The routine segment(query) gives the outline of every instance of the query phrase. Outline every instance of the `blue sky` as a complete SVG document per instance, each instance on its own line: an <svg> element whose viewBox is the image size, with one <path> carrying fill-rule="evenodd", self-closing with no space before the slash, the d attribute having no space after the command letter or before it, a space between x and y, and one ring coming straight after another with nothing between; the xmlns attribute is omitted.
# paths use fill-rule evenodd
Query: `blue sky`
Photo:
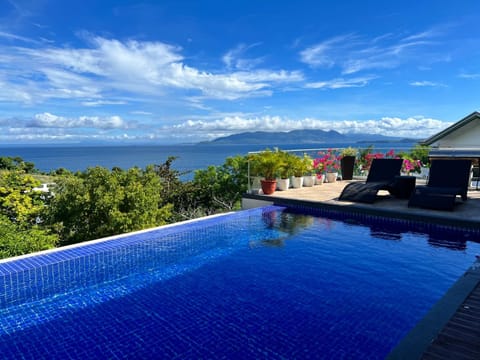
<svg viewBox="0 0 480 360"><path fill-rule="evenodd" d="M425 138L479 109L480 65L480 1L280 1L239 0L227 1L96 1L0 0L0 143L38 143L99 141L172 143L201 141L245 131L286 131L296 129L318 129Z"/></svg>

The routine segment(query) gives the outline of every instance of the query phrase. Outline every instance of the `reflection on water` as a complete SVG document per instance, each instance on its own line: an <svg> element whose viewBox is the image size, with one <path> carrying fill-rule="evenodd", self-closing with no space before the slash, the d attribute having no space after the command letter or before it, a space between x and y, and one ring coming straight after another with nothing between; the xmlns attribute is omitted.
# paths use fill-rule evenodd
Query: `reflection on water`
<svg viewBox="0 0 480 360"><path fill-rule="evenodd" d="M434 231L432 232L428 232L428 242L430 246L448 248L452 250L465 250L467 246L467 240L461 232L457 231ZM369 225L370 229L370 233L372 237L387 240L392 240L401 241L404 234L413 232L409 229L402 232L398 227L388 227L374 224L376 225ZM475 240L470 239L471 241Z"/></svg>
<svg viewBox="0 0 480 360"><path fill-rule="evenodd" d="M445 235L437 234L433 234L435 235L430 234L428 241L429 244L434 247L443 247L448 248L454 250L465 250L467 247L467 241L465 238L461 238L457 233L456 235L450 234L443 234Z"/></svg>
<svg viewBox="0 0 480 360"><path fill-rule="evenodd" d="M402 238L402 234L395 228L390 229L383 226L375 225L371 225L370 228L370 235L375 238L378 238L386 240L401 240Z"/></svg>
<svg viewBox="0 0 480 360"><path fill-rule="evenodd" d="M384 240L395 241L401 241L406 234L419 233L424 234L430 246L437 247L447 248L452 250L463 251L467 248L467 241L480 243L480 235L478 232L464 231L460 228L403 220L396 221L393 219L372 217L368 218L363 215L357 217L351 214L341 214L337 213L317 215L314 208L309 211L302 209L303 213L296 209L292 208L288 208L283 211L277 212L265 211L262 215L262 220L267 228L276 230L284 236L270 239L262 240L261 243L268 246L283 246L285 239L314 224L319 225L326 231L331 230L338 221L348 224L355 227L360 226L369 229L371 237Z"/></svg>
<svg viewBox="0 0 480 360"><path fill-rule="evenodd" d="M284 211L276 211L266 210L262 212L262 221L267 229L274 230L282 235L281 237L265 239L260 240L260 244L264 246L281 247L285 245L285 240L298 233L302 230L310 226L314 223L315 218L308 215L295 214ZM251 246L255 246L258 244L252 241Z"/></svg>

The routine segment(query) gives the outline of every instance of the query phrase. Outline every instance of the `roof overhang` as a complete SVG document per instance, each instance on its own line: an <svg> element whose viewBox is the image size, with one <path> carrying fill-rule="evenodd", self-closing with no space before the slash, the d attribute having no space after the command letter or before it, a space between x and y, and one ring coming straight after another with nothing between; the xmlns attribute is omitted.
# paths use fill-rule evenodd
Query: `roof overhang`
<svg viewBox="0 0 480 360"><path fill-rule="evenodd" d="M438 133L420 142L421 145L424 145L429 146L460 128L473 121L477 119L480 119L480 113L475 111L469 115Z"/></svg>

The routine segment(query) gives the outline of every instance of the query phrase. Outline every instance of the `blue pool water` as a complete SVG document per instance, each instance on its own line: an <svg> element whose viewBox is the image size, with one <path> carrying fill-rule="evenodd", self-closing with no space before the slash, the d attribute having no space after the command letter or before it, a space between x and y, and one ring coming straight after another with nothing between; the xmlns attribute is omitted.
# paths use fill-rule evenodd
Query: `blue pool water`
<svg viewBox="0 0 480 360"><path fill-rule="evenodd" d="M123 237L117 239L0 264L0 352L2 359L169 358L174 359L221 358L290 358L382 359L464 272L475 260L475 255L480 253L480 231L464 231L409 222L340 213L324 213L320 217L312 210L270 207L256 209Z"/></svg>

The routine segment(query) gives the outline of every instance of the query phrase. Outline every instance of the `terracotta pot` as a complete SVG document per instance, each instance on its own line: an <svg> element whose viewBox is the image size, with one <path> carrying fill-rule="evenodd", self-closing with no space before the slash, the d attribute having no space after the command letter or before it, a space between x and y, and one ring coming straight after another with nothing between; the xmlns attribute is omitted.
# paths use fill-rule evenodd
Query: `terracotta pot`
<svg viewBox="0 0 480 360"><path fill-rule="evenodd" d="M276 180L261 180L261 184L262 190L265 195L269 195L274 193L276 188L277 183Z"/></svg>

